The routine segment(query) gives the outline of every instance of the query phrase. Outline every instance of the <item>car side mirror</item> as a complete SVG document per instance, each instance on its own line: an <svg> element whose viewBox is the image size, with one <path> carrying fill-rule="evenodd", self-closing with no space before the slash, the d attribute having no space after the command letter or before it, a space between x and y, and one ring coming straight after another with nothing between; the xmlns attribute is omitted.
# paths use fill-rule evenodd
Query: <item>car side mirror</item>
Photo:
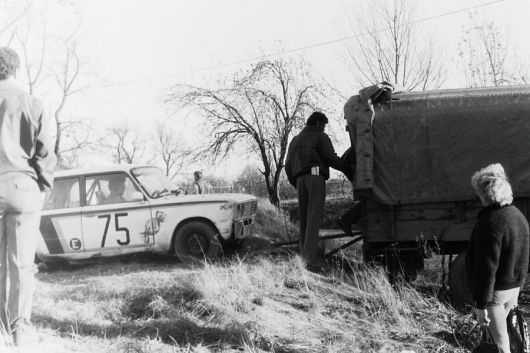
<svg viewBox="0 0 530 353"><path fill-rule="evenodd" d="M145 200L143 194L141 192L137 191L136 191L132 193L131 196L132 201L143 201Z"/></svg>

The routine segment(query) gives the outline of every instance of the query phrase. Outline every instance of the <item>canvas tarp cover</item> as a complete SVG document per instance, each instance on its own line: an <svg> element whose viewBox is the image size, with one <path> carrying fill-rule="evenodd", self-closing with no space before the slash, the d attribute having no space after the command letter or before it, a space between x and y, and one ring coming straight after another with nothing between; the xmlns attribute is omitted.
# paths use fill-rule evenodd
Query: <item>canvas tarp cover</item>
<svg viewBox="0 0 530 353"><path fill-rule="evenodd" d="M474 172L491 163L502 163L509 177L515 197L530 196L530 85L500 88L431 91L427 92L407 92L394 94L391 105L374 106L371 133L373 148L372 169L373 177L372 194L375 201L388 204L470 200L476 198L470 183L470 178ZM357 130L357 117L355 112L362 110L351 104L359 104L359 96L353 96L345 106L345 118L351 132Z"/></svg>

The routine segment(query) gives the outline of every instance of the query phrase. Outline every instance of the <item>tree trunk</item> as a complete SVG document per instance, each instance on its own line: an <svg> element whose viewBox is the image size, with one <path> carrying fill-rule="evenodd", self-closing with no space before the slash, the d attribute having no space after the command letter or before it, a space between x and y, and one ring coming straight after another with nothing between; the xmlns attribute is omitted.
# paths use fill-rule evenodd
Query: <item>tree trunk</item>
<svg viewBox="0 0 530 353"><path fill-rule="evenodd" d="M280 201L278 189L277 185L275 186L270 186L272 187L268 188L269 198L270 201L274 206L279 207L280 205Z"/></svg>
<svg viewBox="0 0 530 353"><path fill-rule="evenodd" d="M54 152L56 156L58 162L61 163L60 147L61 141L61 128L60 124L57 119L56 121L56 125L57 129L56 135L56 139L54 147Z"/></svg>
<svg viewBox="0 0 530 353"><path fill-rule="evenodd" d="M266 182L267 190L269 195L269 199L271 203L275 206L279 208L280 206L279 187L279 183L276 179L271 182L267 179Z"/></svg>

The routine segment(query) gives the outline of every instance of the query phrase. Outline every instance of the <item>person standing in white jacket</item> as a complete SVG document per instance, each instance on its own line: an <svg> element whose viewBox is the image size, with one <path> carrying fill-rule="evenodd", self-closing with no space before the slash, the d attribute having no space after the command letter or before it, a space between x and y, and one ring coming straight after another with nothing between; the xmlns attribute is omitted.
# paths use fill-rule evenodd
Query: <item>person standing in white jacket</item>
<svg viewBox="0 0 530 353"><path fill-rule="evenodd" d="M12 334L15 344L20 345L25 338L24 333L30 325L35 267L34 262L35 252L40 233L39 229L42 200L41 192L51 188L53 183L53 170L56 164L56 159L46 123L42 103L18 87L13 79L20 64L18 55L10 48L0 46L0 319L4 332Z"/></svg>

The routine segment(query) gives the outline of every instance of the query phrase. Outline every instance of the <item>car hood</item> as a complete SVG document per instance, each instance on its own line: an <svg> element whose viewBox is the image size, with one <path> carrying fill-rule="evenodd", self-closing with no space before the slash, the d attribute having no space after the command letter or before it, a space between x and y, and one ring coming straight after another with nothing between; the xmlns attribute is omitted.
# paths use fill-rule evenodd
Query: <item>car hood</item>
<svg viewBox="0 0 530 353"><path fill-rule="evenodd" d="M167 195L160 198L154 199L150 199L150 203L157 203L180 202L184 203L207 202L243 202L257 199L255 196L247 194L235 193L220 193L218 194L203 194L181 195Z"/></svg>

